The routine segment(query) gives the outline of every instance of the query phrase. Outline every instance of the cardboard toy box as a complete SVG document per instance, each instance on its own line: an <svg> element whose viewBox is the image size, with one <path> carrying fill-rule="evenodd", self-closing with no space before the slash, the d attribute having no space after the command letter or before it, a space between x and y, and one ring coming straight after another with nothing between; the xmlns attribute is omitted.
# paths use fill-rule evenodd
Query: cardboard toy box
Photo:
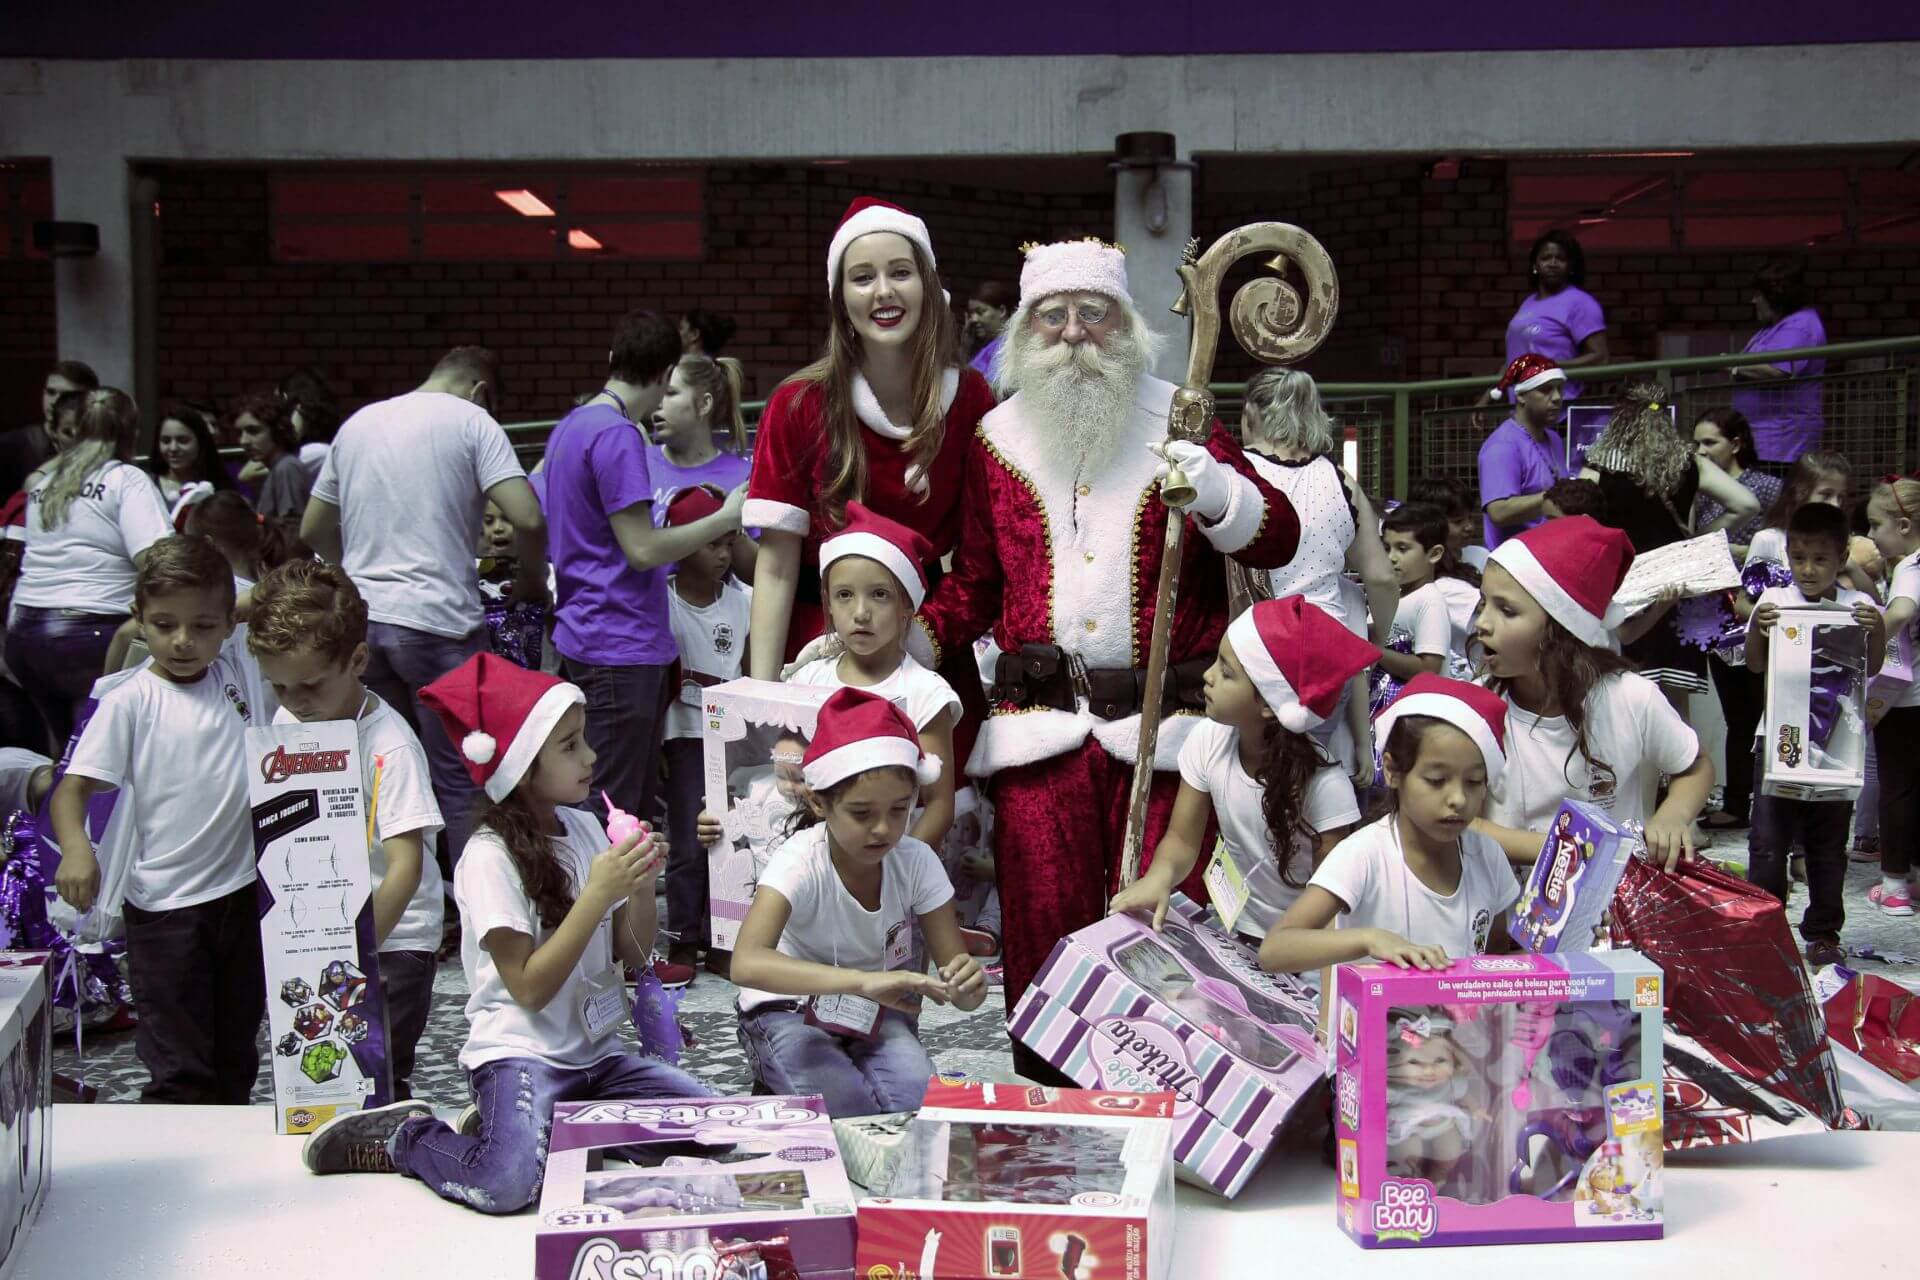
<svg viewBox="0 0 1920 1280"><path fill-rule="evenodd" d="M535 1280L579 1280L584 1277L625 1276L689 1280L756 1276L772 1280L851 1280L856 1229L854 1202L824 1105L818 1096L559 1103L555 1107L535 1241Z"/></svg>
<svg viewBox="0 0 1920 1280"><path fill-rule="evenodd" d="M1915 629L1918 624L1911 622L1906 626L1889 632L1883 666L1868 680L1866 710L1868 724L1875 725L1906 694L1915 680L1917 663Z"/></svg>
<svg viewBox="0 0 1920 1280"><path fill-rule="evenodd" d="M1854 622L1850 610L1835 606L1780 608L1778 621L1770 633L1764 721L1762 790L1765 795L1797 800L1838 801L1856 798L1864 784L1867 743L1866 697L1867 631Z"/></svg>
<svg viewBox="0 0 1920 1280"><path fill-rule="evenodd" d="M0 1177L0 1280L14 1276L26 1237L40 1210L51 1180L52 1168L48 1142L51 1113L51 1008L46 952L0 952L0 1161L5 1161L5 1175Z"/></svg>
<svg viewBox="0 0 1920 1280"><path fill-rule="evenodd" d="M860 1201L857 1275L906 1280L1171 1280L1173 1214L1172 1099L1170 1095L1053 1089L1027 1085L954 1083L935 1079L905 1136L900 1156L881 1194Z"/></svg>
<svg viewBox="0 0 1920 1280"><path fill-rule="evenodd" d="M706 811L721 818L724 838L708 850L711 948L730 951L749 908L761 869L786 835L788 822L805 791L799 759L815 729L819 708L834 690L821 686L801 686L741 677L704 689L703 737Z"/></svg>
<svg viewBox="0 0 1920 1280"><path fill-rule="evenodd" d="M1658 1238L1662 1233L1662 974L1637 952L1566 952L1555 955L1479 956L1455 961L1444 970L1420 971L1373 963L1337 967L1334 1011L1338 1216L1341 1228L1364 1247Z"/></svg>
<svg viewBox="0 0 1920 1280"><path fill-rule="evenodd" d="M1319 1004L1313 994L1291 976L1265 973L1251 949L1201 922L1196 905L1177 894L1159 933L1131 915L1112 915L1061 940L1011 1014L1011 1034L1075 1081L1088 1088L1172 1092L1180 1177L1231 1198L1260 1164L1288 1119L1309 1109L1325 1078L1325 1056L1315 1038Z"/></svg>
<svg viewBox="0 0 1920 1280"><path fill-rule="evenodd" d="M1629 859L1643 842L1599 809L1585 802L1564 800L1551 823L1548 838L1509 917L1509 933L1524 950L1545 953L1589 950Z"/></svg>

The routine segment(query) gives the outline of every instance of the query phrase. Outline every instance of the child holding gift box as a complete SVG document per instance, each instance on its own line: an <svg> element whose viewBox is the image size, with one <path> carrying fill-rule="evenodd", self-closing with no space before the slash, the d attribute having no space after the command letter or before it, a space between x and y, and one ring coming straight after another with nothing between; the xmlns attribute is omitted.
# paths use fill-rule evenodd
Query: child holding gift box
<svg viewBox="0 0 1920 1280"><path fill-rule="evenodd" d="M787 839L764 871L732 956L732 976L739 985L740 1039L758 1079L778 1094L820 1094L834 1118L913 1110L921 1104L933 1067L912 1021L923 997L972 1011L987 992L984 970L963 944L952 906L953 892L937 853L905 831L917 790L940 776L943 763L923 753L911 720L891 702L860 689L837 690L822 707L804 764L809 810L818 822ZM937 978L911 966L913 921L918 920L938 969Z"/></svg>
<svg viewBox="0 0 1920 1280"><path fill-rule="evenodd" d="M1756 735L1749 880L1785 902L1788 888L1788 857L1797 840L1805 849L1809 902L1800 925L1808 962L1816 968L1842 961L1846 955L1838 940L1843 922L1847 839L1852 819L1853 801L1815 801L1763 795L1761 784L1767 757L1763 723ZM1749 618L1745 648L1748 668L1757 673L1767 670L1771 635L1782 609L1832 603L1850 610L1854 621L1867 630L1868 675L1878 671L1885 654L1885 630L1880 611L1868 596L1838 584L1848 556L1849 534L1843 511L1825 503L1807 503L1792 514L1787 527L1786 552L1794 583L1764 590Z"/></svg>
<svg viewBox="0 0 1920 1280"><path fill-rule="evenodd" d="M302 1154L312 1173L402 1172L426 1182L438 1195L490 1214L512 1213L533 1202L541 1187L553 1107L556 1101L710 1096L710 1091L682 1070L626 1051L618 1029L630 1015L619 963L642 969L649 963L656 927L655 883L664 851L643 826L612 847L599 821L579 806L587 799L595 755L584 739L585 695L579 688L482 652L421 690L421 700L439 716L487 799L455 872L455 897L462 916L462 964L469 987L469 1034L459 1059L471 1082L476 1104L455 1130L438 1119L418 1100L339 1116L314 1131Z"/></svg>
<svg viewBox="0 0 1920 1280"><path fill-rule="evenodd" d="M424 751L406 719L363 685L362 677L370 659L367 606L352 582L340 568L311 560L294 560L269 572L252 588L253 610L246 645L281 704L275 723L352 720L358 737L364 802L369 816L369 855L380 984L388 1012L389 1058L397 1100L411 1098L410 1077L432 1000L436 953L443 927L443 883L437 862L428 852L443 823L433 792Z"/></svg>
<svg viewBox="0 0 1920 1280"><path fill-rule="evenodd" d="M1299 972L1371 958L1405 967L1441 969L1454 957L1484 952L1500 917L1519 896L1519 886L1497 842L1470 828L1505 765L1505 706L1497 696L1479 686L1422 673L1378 716L1376 731L1383 741L1382 768L1394 797L1388 814L1336 845L1260 948L1260 963L1270 972Z"/></svg>
<svg viewBox="0 0 1920 1280"><path fill-rule="evenodd" d="M1920 758L1920 681L1906 685L1874 729L1874 746L1880 780L1879 807L1882 884L1868 894L1885 914L1899 916L1913 915L1910 881L1916 856L1920 854L1920 769L1914 765ZM1902 637L1907 656L1920 651L1920 502L1920 472L1913 476L1888 478L1873 491L1867 508L1870 536L1891 570L1885 620L1887 635Z"/></svg>
<svg viewBox="0 0 1920 1280"><path fill-rule="evenodd" d="M1248 892L1245 906L1228 925L1235 930L1262 938L1300 896L1315 868L1361 817L1351 779L1316 743L1310 733L1334 713L1346 682L1380 656L1380 651L1313 604L1294 596L1260 602L1234 620L1220 642L1217 660L1203 677L1207 720L1188 735L1179 755L1181 783L1168 829L1158 845L1151 868L1113 899L1112 910L1149 913L1156 931L1162 926L1171 893L1190 873L1205 843L1207 825L1216 818L1224 848L1215 856L1233 861Z"/></svg>

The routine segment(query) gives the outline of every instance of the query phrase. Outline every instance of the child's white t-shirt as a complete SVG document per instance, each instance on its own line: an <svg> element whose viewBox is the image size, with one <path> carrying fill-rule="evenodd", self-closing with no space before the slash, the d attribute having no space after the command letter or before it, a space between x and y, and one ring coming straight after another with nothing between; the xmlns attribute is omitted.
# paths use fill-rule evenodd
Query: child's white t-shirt
<svg viewBox="0 0 1920 1280"><path fill-rule="evenodd" d="M13 812L27 809L32 776L39 768L50 766L53 762L49 757L26 748L0 748L0 821Z"/></svg>
<svg viewBox="0 0 1920 1280"><path fill-rule="evenodd" d="M792 683L833 688L854 687L887 699L906 712L918 730L924 731L943 711L951 711L956 721L960 714L960 699L945 679L922 664L910 654L905 654L899 668L881 682L866 686L848 686L838 673L838 657L817 659L795 670L788 679Z"/></svg>
<svg viewBox="0 0 1920 1280"><path fill-rule="evenodd" d="M1381 928L1421 945L1437 945L1454 957L1484 952L1495 919L1517 900L1521 888L1500 846L1489 837L1469 830L1461 837L1461 879L1452 895L1440 895L1423 883L1406 865L1394 813L1357 830L1330 851L1309 882L1336 896L1348 909L1336 919L1336 928Z"/></svg>
<svg viewBox="0 0 1920 1280"><path fill-rule="evenodd" d="M193 684L179 685L145 667L105 693L80 737L67 772L128 790L134 804L138 855L126 881L126 901L145 911L173 910L215 900L256 881L244 733L250 725L267 722L273 708L261 694L255 666L229 644Z"/></svg>
<svg viewBox="0 0 1920 1280"><path fill-rule="evenodd" d="M1451 576L1441 576L1434 579L1432 585L1446 603L1452 632L1445 674L1453 678L1468 680L1472 678L1471 665L1468 655L1473 618L1479 606L1481 595L1479 588L1463 579Z"/></svg>
<svg viewBox="0 0 1920 1280"><path fill-rule="evenodd" d="M1545 832L1563 799L1578 799L1606 811L1614 822L1645 821L1652 812L1661 776L1680 773L1693 764L1700 751L1699 739L1654 683L1637 673L1623 672L1605 678L1586 696L1586 729L1591 757L1605 768L1579 756L1569 759L1576 740L1565 716L1540 717L1509 704L1506 722L1506 769L1488 795L1487 818L1500 826Z"/></svg>
<svg viewBox="0 0 1920 1280"><path fill-rule="evenodd" d="M124 614L132 608L137 571L133 558L173 531L164 499L150 474L131 465L111 461L86 479L59 526L49 529L43 521L43 500L52 470L50 466L29 492L25 525L27 543L13 602L30 607L77 610L97 614Z"/></svg>
<svg viewBox="0 0 1920 1280"><path fill-rule="evenodd" d="M419 832L423 844L419 883L399 920L379 948L381 952L436 952L441 942L444 920L444 884L434 851L435 835L444 825L432 788L424 751L407 721L369 690L362 714L355 721L360 754L364 803L373 804L377 838L369 852L372 883L376 889L385 879L389 863L381 841L412 832ZM296 718L283 707L273 717L276 724L296 723ZM379 759L377 799L375 793L375 758Z"/></svg>
<svg viewBox="0 0 1920 1280"><path fill-rule="evenodd" d="M1420 656L1431 655L1442 657L1442 674L1449 670L1449 655L1454 652L1452 618L1448 603L1439 591L1435 581L1430 581L1400 596L1391 632L1394 639L1404 635L1411 644L1411 653Z"/></svg>
<svg viewBox="0 0 1920 1280"><path fill-rule="evenodd" d="M1920 549L1899 560L1892 570L1888 595L1889 606L1898 598L1920 606ZM1907 685L1892 706L1900 708L1920 706L1920 678ZM1906 641L1910 652L1920 649L1920 614L1906 625Z"/></svg>
<svg viewBox="0 0 1920 1280"><path fill-rule="evenodd" d="M759 878L759 891L775 890L790 904L791 912L776 949L789 957L871 974L905 966L910 955L913 921L952 900L954 892L937 854L926 843L906 835L885 858L879 911L868 911L846 889L832 863L825 823L819 823L788 838L776 851ZM740 987L738 1004L743 1013L767 1002L790 998L753 988Z"/></svg>
<svg viewBox="0 0 1920 1280"><path fill-rule="evenodd" d="M550 937L501 838L483 826L471 836L454 871L454 893L462 924L462 965L471 994L465 1007L470 1032L458 1058L462 1068L470 1072L487 1063L510 1058L531 1058L564 1068L582 1069L622 1051L617 1020L596 1037L587 1030L586 1003L596 991L624 991L612 944L612 909L600 920L581 957L550 1001L537 1013L516 1003L482 941L491 930L505 928L533 937L536 949ZM552 838L550 848L568 875L576 899L586 883L593 858L611 844L598 820L584 811L561 806L556 812L564 832Z"/></svg>
<svg viewBox="0 0 1920 1280"><path fill-rule="evenodd" d="M667 740L702 737L703 686L739 677L746 656L751 609L751 588L729 579L708 606L697 607L685 601L668 578L668 594L671 629L677 645L681 669L680 685L667 712L665 736ZM694 679L694 672L706 680Z"/></svg>
<svg viewBox="0 0 1920 1280"><path fill-rule="evenodd" d="M1239 731L1209 719L1202 719L1188 735L1177 758L1182 782L1210 796L1221 838L1245 878L1250 897L1234 928L1261 938L1302 892L1284 881L1263 812L1264 786L1246 771L1239 758ZM1309 777L1302 797L1300 819L1315 834L1359 822L1361 814L1350 778L1340 766L1330 763ZM1296 832L1290 842L1289 867L1295 880L1303 886L1312 872L1312 842Z"/></svg>

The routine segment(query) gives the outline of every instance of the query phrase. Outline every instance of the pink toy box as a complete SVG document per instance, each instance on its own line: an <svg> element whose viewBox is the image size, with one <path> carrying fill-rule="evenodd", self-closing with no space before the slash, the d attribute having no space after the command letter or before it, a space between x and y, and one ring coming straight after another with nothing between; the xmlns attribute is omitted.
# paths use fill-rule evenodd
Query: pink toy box
<svg viewBox="0 0 1920 1280"><path fill-rule="evenodd" d="M600 1280L605 1277L646 1277L650 1280L850 1280L854 1251L854 1202L824 1105L817 1096L561 1103L555 1106L535 1244L536 1280Z"/></svg>
<svg viewBox="0 0 1920 1280"><path fill-rule="evenodd" d="M1307 1109L1325 1077L1325 1056L1315 1038L1318 1001L1292 977L1261 971L1255 952L1202 922L1192 901L1177 895L1159 933L1130 915L1112 915L1061 940L1011 1014L1011 1034L1080 1084L1089 1088L1166 1091L1174 1094L1175 1152L1181 1178L1231 1198L1259 1165L1288 1118Z"/></svg>
<svg viewBox="0 0 1920 1280"><path fill-rule="evenodd" d="M1551 955L1479 956L1455 961L1444 970L1420 971L1374 963L1338 966L1334 1014L1338 1211L1341 1227L1364 1247L1645 1239L1662 1236L1662 974L1637 952L1568 952Z"/></svg>
<svg viewBox="0 0 1920 1280"><path fill-rule="evenodd" d="M859 1203L858 1276L911 1280L1170 1280L1173 1219L1172 1096L1057 1089L1024 1085L959 1083L935 1079L904 1137L900 1156L881 1194Z"/></svg>

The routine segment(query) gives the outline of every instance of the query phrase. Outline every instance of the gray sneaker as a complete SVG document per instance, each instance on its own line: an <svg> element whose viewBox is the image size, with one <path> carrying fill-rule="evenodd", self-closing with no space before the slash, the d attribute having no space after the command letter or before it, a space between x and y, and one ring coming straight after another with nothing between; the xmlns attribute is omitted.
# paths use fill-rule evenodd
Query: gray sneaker
<svg viewBox="0 0 1920 1280"><path fill-rule="evenodd" d="M469 1105L461 1112L454 1125L455 1131L464 1136L478 1136L481 1128L480 1119L480 1113L477 1105Z"/></svg>
<svg viewBox="0 0 1920 1280"><path fill-rule="evenodd" d="M303 1163L314 1174L355 1173L391 1173L396 1171L388 1150L388 1142L405 1121L415 1117L432 1119L432 1107L421 1100L410 1100L372 1109L348 1112L335 1117L312 1132L303 1147Z"/></svg>

